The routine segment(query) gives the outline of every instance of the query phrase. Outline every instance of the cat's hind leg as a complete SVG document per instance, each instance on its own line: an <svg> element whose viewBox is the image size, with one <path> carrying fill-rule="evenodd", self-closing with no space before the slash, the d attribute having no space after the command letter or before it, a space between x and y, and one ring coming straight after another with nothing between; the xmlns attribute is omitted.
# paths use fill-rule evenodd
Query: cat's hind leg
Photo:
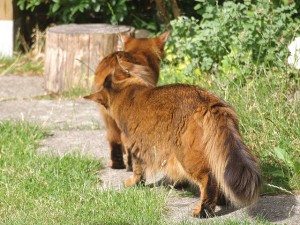
<svg viewBox="0 0 300 225"><path fill-rule="evenodd" d="M202 175L198 177L196 182L199 186L201 194L200 196L200 200L194 209L193 208L192 215L195 216L205 218L214 216L214 212L216 205L218 194L218 190L217 185L215 179L208 173Z"/></svg>
<svg viewBox="0 0 300 225"><path fill-rule="evenodd" d="M214 216L214 212L216 205L217 200L218 192L217 184L215 179L212 175L207 161L201 152L193 149L189 149L185 151L184 150L185 154L183 158L182 156L181 162L189 180L194 182L195 184L199 186L200 194L200 200L193 210L192 215L196 217L206 218L209 217Z"/></svg>

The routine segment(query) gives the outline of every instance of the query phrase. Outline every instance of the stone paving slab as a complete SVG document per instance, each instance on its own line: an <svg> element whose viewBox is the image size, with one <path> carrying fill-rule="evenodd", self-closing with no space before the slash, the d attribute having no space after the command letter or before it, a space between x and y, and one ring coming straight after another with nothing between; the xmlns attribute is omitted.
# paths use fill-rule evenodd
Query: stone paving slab
<svg viewBox="0 0 300 225"><path fill-rule="evenodd" d="M62 156L69 154L75 154L73 153L90 156L97 159L102 160L106 167L107 163L108 165L109 147L108 143L106 140L106 131L103 129L99 130L69 130L67 131L55 130L51 132L49 137L41 141L38 152L46 154L50 153L55 155Z"/></svg>
<svg viewBox="0 0 300 225"><path fill-rule="evenodd" d="M286 196L282 195L280 196L264 196L260 197L257 204L253 206L240 209L236 209L230 206L217 206L216 213L216 217L206 220L217 221L215 222L222 221L226 219L248 219L254 222L256 217L263 218L268 221L272 223L279 224L283 224L300 225L300 196L292 196L290 195ZM175 223L183 220L183 219L187 221L191 224L195 223L199 223L199 219L190 217L191 211L197 202L199 198L191 197L182 197L180 198L174 198L169 201L168 206L170 209L169 218Z"/></svg>
<svg viewBox="0 0 300 225"><path fill-rule="evenodd" d="M37 96L41 96L46 94L46 91L44 89L44 78L41 76L20 76L10 75L6 75L4 76L0 76L0 100L3 99L9 99L13 98L20 99L29 98Z"/></svg>
<svg viewBox="0 0 300 225"><path fill-rule="evenodd" d="M80 129L87 128L92 129L99 128L103 128L103 124L100 118L97 106L97 104L83 99L77 100L22 100L4 101L0 101L0 121L3 120L13 119L14 120L23 120L40 123L48 127L59 129Z"/></svg>

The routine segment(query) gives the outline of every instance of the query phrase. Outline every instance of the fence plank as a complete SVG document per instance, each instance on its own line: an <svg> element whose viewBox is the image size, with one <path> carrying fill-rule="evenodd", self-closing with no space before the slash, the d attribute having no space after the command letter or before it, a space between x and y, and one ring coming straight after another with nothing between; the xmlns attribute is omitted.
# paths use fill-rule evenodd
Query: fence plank
<svg viewBox="0 0 300 225"><path fill-rule="evenodd" d="M13 0L1 0L0 3L0 20L13 20Z"/></svg>

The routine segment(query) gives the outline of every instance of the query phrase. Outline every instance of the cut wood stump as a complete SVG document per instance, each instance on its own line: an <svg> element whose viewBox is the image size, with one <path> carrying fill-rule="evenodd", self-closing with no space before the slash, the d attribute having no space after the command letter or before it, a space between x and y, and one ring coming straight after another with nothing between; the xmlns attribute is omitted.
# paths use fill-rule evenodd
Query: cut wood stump
<svg viewBox="0 0 300 225"><path fill-rule="evenodd" d="M67 25L61 25L49 28L46 33L45 66L45 87L48 93L60 93L75 88L92 88L95 69L99 63L104 57L113 52L118 50L122 50L123 48L119 35L121 33L125 33L132 36L134 32L134 28L127 26L116 26L105 24L71 24Z"/></svg>

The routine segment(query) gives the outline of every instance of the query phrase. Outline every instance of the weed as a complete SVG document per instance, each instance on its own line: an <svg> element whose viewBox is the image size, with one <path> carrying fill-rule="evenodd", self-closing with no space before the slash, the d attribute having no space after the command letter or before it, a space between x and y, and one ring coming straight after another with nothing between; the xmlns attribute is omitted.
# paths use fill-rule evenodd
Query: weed
<svg viewBox="0 0 300 225"><path fill-rule="evenodd" d="M16 54L12 57L0 57L0 75L8 75L12 74L17 75L42 75L43 73L43 69L44 63L43 65L43 60L41 57L33 59L31 55L29 54Z"/></svg>

